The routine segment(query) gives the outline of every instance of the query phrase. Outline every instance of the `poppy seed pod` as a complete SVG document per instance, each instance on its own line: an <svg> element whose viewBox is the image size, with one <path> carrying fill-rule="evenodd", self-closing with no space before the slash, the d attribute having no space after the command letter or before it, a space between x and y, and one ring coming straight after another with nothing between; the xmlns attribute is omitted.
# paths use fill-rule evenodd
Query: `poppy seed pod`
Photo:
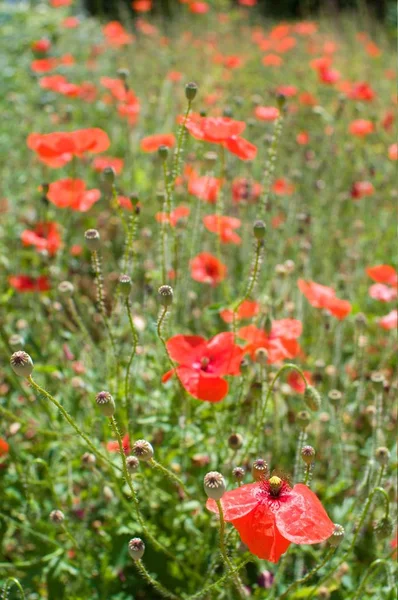
<svg viewBox="0 0 398 600"><path fill-rule="evenodd" d="M371 380L375 387L376 388L384 388L385 378L382 372L375 372L371 374Z"/></svg>
<svg viewBox="0 0 398 600"><path fill-rule="evenodd" d="M260 241L264 239L265 238L266 228L264 221L260 220L258 220L254 223L253 228L253 233L256 239Z"/></svg>
<svg viewBox="0 0 398 600"><path fill-rule="evenodd" d="M387 465L389 461L390 457L390 451L385 447L380 447L376 449L375 454L375 458L377 462L381 465Z"/></svg>
<svg viewBox="0 0 398 600"><path fill-rule="evenodd" d="M81 458L82 465L89 467L95 465L96 461L96 457L94 454L87 452L83 454Z"/></svg>
<svg viewBox="0 0 398 600"><path fill-rule="evenodd" d="M237 466L239 467L235 467L232 471L232 474L235 480L238 481L242 481L245 475L245 469L241 467Z"/></svg>
<svg viewBox="0 0 398 600"><path fill-rule="evenodd" d="M304 429L309 425L310 421L310 415L307 410L306 412L305 410L299 412L296 417L296 420L300 428Z"/></svg>
<svg viewBox="0 0 398 600"><path fill-rule="evenodd" d="M87 247L91 252L95 252L99 250L101 244L100 241L100 236L99 232L95 229L90 229L86 231L84 235Z"/></svg>
<svg viewBox="0 0 398 600"><path fill-rule="evenodd" d="M140 461L149 461L153 458L154 452L152 445L148 441L144 440L137 440L134 444L132 450L134 456Z"/></svg>
<svg viewBox="0 0 398 600"><path fill-rule="evenodd" d="M127 299L129 295L131 290L132 285L131 278L127 275L122 274L119 278L119 288L122 295Z"/></svg>
<svg viewBox="0 0 398 600"><path fill-rule="evenodd" d="M306 445L308 446L303 446L301 450L301 454L302 460L306 463L304 464L310 465L314 462L315 456L316 453L314 448L312 446Z"/></svg>
<svg viewBox="0 0 398 600"><path fill-rule="evenodd" d="M315 411L319 410L321 403L321 399L320 395L316 389L312 385L307 385L304 394L304 399L305 403L310 410Z"/></svg>
<svg viewBox="0 0 398 600"><path fill-rule="evenodd" d="M255 352L255 361L259 364L263 366L267 365L268 357L268 353L266 349L264 348L257 348Z"/></svg>
<svg viewBox="0 0 398 600"><path fill-rule="evenodd" d="M58 290L62 295L66 297L70 297L73 295L74 291L74 287L72 283L68 281L62 281L58 286Z"/></svg>
<svg viewBox="0 0 398 600"><path fill-rule="evenodd" d="M64 513L60 510L56 509L52 511L51 512L49 516L51 522L56 525L59 525L63 523L65 519Z"/></svg>
<svg viewBox="0 0 398 600"><path fill-rule="evenodd" d="M26 352L22 351L18 351L13 353L10 360L11 367L16 374L23 377L29 377L32 372L34 367L33 362L30 356Z"/></svg>
<svg viewBox="0 0 398 600"><path fill-rule="evenodd" d="M229 436L228 440L228 444L231 449L236 450L242 447L243 441L243 440L242 436L238 433L234 433Z"/></svg>
<svg viewBox="0 0 398 600"><path fill-rule="evenodd" d="M345 531L343 527L339 524L334 524L335 526L334 530L331 536L330 536L328 540L329 544L333 547L336 547L340 545L340 544L343 540L345 535Z"/></svg>
<svg viewBox="0 0 398 600"><path fill-rule="evenodd" d="M217 472L210 472L205 475L204 480L204 490L207 496L212 499L217 501L221 499L225 492L226 488L225 481L221 473Z"/></svg>
<svg viewBox="0 0 398 600"><path fill-rule="evenodd" d="M260 481L265 479L268 473L268 464L264 459L258 458L253 462L251 471L253 479L256 481Z"/></svg>
<svg viewBox="0 0 398 600"><path fill-rule="evenodd" d="M336 408L338 407L340 403L342 398L342 394L339 390L335 389L332 389L328 394L328 398L331 404Z"/></svg>
<svg viewBox="0 0 398 600"><path fill-rule="evenodd" d="M115 412L115 403L113 398L110 393L105 391L100 391L96 396L96 402L98 407L103 415L107 417L112 417Z"/></svg>
<svg viewBox="0 0 398 600"><path fill-rule="evenodd" d="M185 94L188 101L191 102L196 96L198 88L197 84L193 82L189 82L185 87Z"/></svg>
<svg viewBox="0 0 398 600"><path fill-rule="evenodd" d="M376 538L381 540L387 538L391 536L394 530L394 523L391 517L387 516L388 517L384 517L377 522L374 529Z"/></svg>
<svg viewBox="0 0 398 600"><path fill-rule="evenodd" d="M116 174L115 170L112 166L108 166L104 168L102 172L103 181L109 184L114 184L116 178Z"/></svg>
<svg viewBox="0 0 398 600"><path fill-rule="evenodd" d="M129 541L128 546L128 550L130 555L133 560L140 560L144 554L145 550L145 545L142 539L140 538L134 538Z"/></svg>
<svg viewBox="0 0 398 600"><path fill-rule="evenodd" d="M129 456L127 457L126 458L126 462L127 468L130 473L133 473L137 471L139 466L139 461L137 457L135 456Z"/></svg>
<svg viewBox="0 0 398 600"><path fill-rule="evenodd" d="M169 148L168 147L164 145L160 145L158 148L158 154L160 158L162 161L166 161L168 157L169 152Z"/></svg>
<svg viewBox="0 0 398 600"><path fill-rule="evenodd" d="M165 307L167 307L171 305L173 301L173 290L171 286L166 285L162 285L158 290L159 297L161 305Z"/></svg>

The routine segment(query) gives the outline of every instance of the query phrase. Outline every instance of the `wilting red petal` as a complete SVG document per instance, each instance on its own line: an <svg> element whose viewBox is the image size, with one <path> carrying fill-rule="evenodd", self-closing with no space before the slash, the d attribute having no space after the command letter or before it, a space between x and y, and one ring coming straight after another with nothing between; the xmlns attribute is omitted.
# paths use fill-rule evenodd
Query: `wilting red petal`
<svg viewBox="0 0 398 600"><path fill-rule="evenodd" d="M275 515L276 525L283 537L292 542L298 544L314 544L322 542L329 538L332 534L334 530L334 525L328 516L320 501L317 497L308 487L303 484L297 484L279 508Z"/></svg>
<svg viewBox="0 0 398 600"><path fill-rule="evenodd" d="M177 335L167 340L167 348L172 360L182 365L191 366L194 361L199 361L206 347L206 340L199 336L193 336Z"/></svg>
<svg viewBox="0 0 398 600"><path fill-rule="evenodd" d="M228 394L228 383L222 378L209 375L202 371L183 366L177 368L177 374L184 388L193 396L198 399L211 402L219 402Z"/></svg>

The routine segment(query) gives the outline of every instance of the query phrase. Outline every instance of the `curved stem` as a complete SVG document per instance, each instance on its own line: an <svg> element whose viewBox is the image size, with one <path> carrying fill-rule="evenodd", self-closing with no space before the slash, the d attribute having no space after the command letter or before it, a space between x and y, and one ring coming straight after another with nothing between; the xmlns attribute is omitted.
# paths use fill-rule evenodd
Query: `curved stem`
<svg viewBox="0 0 398 600"><path fill-rule="evenodd" d="M233 570L226 573L215 582L210 584L192 596L187 597L187 600L199 600L205 596L210 592L211 592L227 581L231 575L238 575L239 571L249 562L253 559L249 555L249 557L242 560L238 565L233 568Z"/></svg>
<svg viewBox="0 0 398 600"><path fill-rule="evenodd" d="M297 580L290 585L280 597L279 595L279 600L289 599L291 593L296 587L305 583L323 567L332 557L335 552L336 548L330 548L326 554L323 560L303 577Z"/></svg>
<svg viewBox="0 0 398 600"><path fill-rule="evenodd" d="M384 565L388 572L389 568L389 563L384 559L377 559L371 563L365 575L356 591L356 592L352 598L352 600L360 600L362 597L362 592L364 588L367 581L373 573L373 575L377 571Z"/></svg>
<svg viewBox="0 0 398 600"><path fill-rule="evenodd" d="M129 422L129 411L128 407L130 386L130 372L132 363L135 356L138 343L138 337L131 313L130 307L130 303L128 298L126 298L125 303L127 313L131 332L133 340L133 347L126 370L125 379L125 392L124 407L126 412L127 422Z"/></svg>
<svg viewBox="0 0 398 600"><path fill-rule="evenodd" d="M243 585L238 574L237 573L233 573L234 569L233 565L228 555L225 543L225 522L224 518L223 509L220 500L217 500L216 503L218 508L220 523L219 535L220 539L220 551L223 561L229 572L233 580L237 590L240 598L244 598L245 596Z"/></svg>
<svg viewBox="0 0 398 600"><path fill-rule="evenodd" d="M185 486L185 485L181 479L171 471L152 458L152 459L147 462L152 467L157 470L168 479L171 481L183 491L186 496L190 496L190 494Z"/></svg>
<svg viewBox="0 0 398 600"><path fill-rule="evenodd" d="M150 585L155 589L156 589L159 594L165 598L172 600L180 600L180 598L165 588L149 574L141 560L134 560L134 564L138 571L141 575L147 582Z"/></svg>
<svg viewBox="0 0 398 600"><path fill-rule="evenodd" d="M237 323L236 325L237 314L242 304L250 297L252 293L258 278L258 275L261 262L261 251L263 247L263 243L262 240L256 240L256 247L254 260L250 275L245 294L233 307L232 324L234 334L236 335L236 331Z"/></svg>

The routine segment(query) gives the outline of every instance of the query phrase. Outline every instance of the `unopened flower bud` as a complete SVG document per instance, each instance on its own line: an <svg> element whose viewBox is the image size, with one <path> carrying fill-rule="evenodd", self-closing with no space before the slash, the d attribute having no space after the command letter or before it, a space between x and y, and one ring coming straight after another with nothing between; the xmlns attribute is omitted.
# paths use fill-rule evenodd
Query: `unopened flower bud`
<svg viewBox="0 0 398 600"><path fill-rule="evenodd" d="M314 448L312 446L306 445L308 446L303 446L301 450L301 454L302 460L306 463L304 464L310 465L314 462L315 456L316 453Z"/></svg>
<svg viewBox="0 0 398 600"><path fill-rule="evenodd" d="M268 464L264 459L258 458L253 462L251 471L253 479L256 481L259 481L265 479L268 473Z"/></svg>
<svg viewBox="0 0 398 600"><path fill-rule="evenodd" d="M126 462L127 468L130 473L135 473L138 469L139 465L139 461L137 457L135 456L129 456L127 457L126 458Z"/></svg>
<svg viewBox="0 0 398 600"><path fill-rule="evenodd" d="M375 458L377 462L381 465L387 465L390 459L390 451L385 447L380 447L376 449L375 454Z"/></svg>
<svg viewBox="0 0 398 600"><path fill-rule="evenodd" d="M242 447L243 441L243 440L242 436L238 433L234 433L229 436L228 440L228 444L231 449L236 450Z"/></svg>
<svg viewBox="0 0 398 600"><path fill-rule="evenodd" d="M217 161L218 160L218 156L216 152L213 151L209 151L204 154L204 159L208 167L208 168L212 168Z"/></svg>
<svg viewBox="0 0 398 600"><path fill-rule="evenodd" d="M171 305L173 300L173 290L171 286L166 285L162 285L159 289L158 291L160 302L162 306L167 307Z"/></svg>
<svg viewBox="0 0 398 600"><path fill-rule="evenodd" d="M84 235L87 247L91 252L95 252L99 250L100 246L100 236L99 232L95 229L90 229L86 231Z"/></svg>
<svg viewBox="0 0 398 600"><path fill-rule="evenodd" d="M105 391L100 391L96 396L96 402L98 407L103 415L107 417L113 417L115 410L115 404L114 400L112 396L109 392Z"/></svg>
<svg viewBox="0 0 398 600"><path fill-rule="evenodd" d="M130 277L128 275L122 274L119 278L119 288L122 295L127 299L131 291L132 286L132 282Z"/></svg>
<svg viewBox="0 0 398 600"><path fill-rule="evenodd" d="M169 148L165 145L160 145L158 148L158 154L160 158L163 162L167 160L169 152Z"/></svg>
<svg viewBox="0 0 398 600"><path fill-rule="evenodd" d="M312 385L307 385L304 394L304 400L307 406L310 410L315 411L319 410L321 403L321 398L319 393Z"/></svg>
<svg viewBox="0 0 398 600"><path fill-rule="evenodd" d="M106 502L110 502L112 501L114 497L114 493L112 489L108 486L104 486L103 491L104 498Z"/></svg>
<svg viewBox="0 0 398 600"><path fill-rule="evenodd" d="M280 94L277 95L276 102L279 109L280 110L281 110L285 107L286 103L286 97L285 95L280 93Z"/></svg>
<svg viewBox="0 0 398 600"><path fill-rule="evenodd" d="M394 523L391 517L387 516L388 517L384 517L377 522L374 529L376 538L381 540L387 538L391 536L394 530Z"/></svg>
<svg viewBox="0 0 398 600"><path fill-rule="evenodd" d="M336 408L338 407L340 403L342 398L342 394L339 390L335 389L332 389L328 394L328 400L329 398L331 404Z"/></svg>
<svg viewBox="0 0 398 600"><path fill-rule="evenodd" d="M117 75L121 80L125 82L127 79L129 75L129 70L125 68L121 68L117 70Z"/></svg>
<svg viewBox="0 0 398 600"><path fill-rule="evenodd" d="M272 329L272 324L273 326L271 315L268 313L267 313L265 321L264 329L265 331L268 335L271 333Z"/></svg>
<svg viewBox="0 0 398 600"><path fill-rule="evenodd" d="M137 440L134 444L132 450L134 456L140 461L149 461L153 458L154 452L152 445L148 441L144 440Z"/></svg>
<svg viewBox="0 0 398 600"><path fill-rule="evenodd" d="M204 490L207 496L212 499L217 501L221 499L225 492L226 488L225 481L221 473L217 472L210 472L205 475L204 480Z"/></svg>
<svg viewBox="0 0 398 600"><path fill-rule="evenodd" d="M131 202L134 207L138 207L137 206L139 202L139 197L137 193L135 192L133 192L129 194L129 198Z"/></svg>
<svg viewBox="0 0 398 600"><path fill-rule="evenodd" d="M250 365L248 360L246 357L242 359L240 363L240 368L241 372L243 375L248 372Z"/></svg>
<svg viewBox="0 0 398 600"><path fill-rule="evenodd" d="M385 381L385 378L383 373L379 372L373 372L371 375L371 380L375 387L375 388L379 388L383 389Z"/></svg>
<svg viewBox="0 0 398 600"><path fill-rule="evenodd" d="M32 372L34 367L33 362L30 356L26 352L22 351L18 351L13 353L10 360L10 363L13 370L18 376L26 377L26 378L30 376Z"/></svg>
<svg viewBox="0 0 398 600"><path fill-rule="evenodd" d="M144 554L145 550L145 545L142 539L140 538L134 538L129 541L128 546L128 550L130 555L133 560L140 560Z"/></svg>
<svg viewBox="0 0 398 600"><path fill-rule="evenodd" d="M258 220L254 223L253 228L253 233L256 239L260 241L264 239L266 231L266 227L265 223L261 220Z"/></svg>
<svg viewBox="0 0 398 600"><path fill-rule="evenodd" d="M366 316L362 313L358 313L355 317L355 323L358 328L362 330L366 328L367 324L367 320Z"/></svg>
<svg viewBox="0 0 398 600"><path fill-rule="evenodd" d="M63 295L67 297L71 297L73 295L74 291L74 287L72 283L68 281L62 281L58 286L58 291Z"/></svg>
<svg viewBox="0 0 398 600"><path fill-rule="evenodd" d="M109 184L114 184L116 178L116 174L115 169L111 166L106 166L102 171L102 175L104 182L108 183Z"/></svg>
<svg viewBox="0 0 398 600"><path fill-rule="evenodd" d="M304 429L309 425L311 418L310 420L310 415L307 410L306 412L305 410L299 412L296 417L296 420L299 426L303 429Z"/></svg>
<svg viewBox="0 0 398 600"><path fill-rule="evenodd" d="M191 102L196 96L198 88L197 84L193 82L189 82L185 87L185 94L188 101Z"/></svg>
<svg viewBox="0 0 398 600"><path fill-rule="evenodd" d="M241 467L237 466L239 467L235 467L232 471L232 474L235 480L239 482L240 481L242 481L245 475L245 469Z"/></svg>
<svg viewBox="0 0 398 600"><path fill-rule="evenodd" d="M337 547L343 540L345 535L345 531L343 527L339 524L335 524L335 528L333 533L332 534L328 539L329 544L333 547Z"/></svg>
<svg viewBox="0 0 398 600"><path fill-rule="evenodd" d="M94 454L87 452L82 455L81 460L82 464L89 467L95 465L96 461L96 457Z"/></svg>
<svg viewBox="0 0 398 600"><path fill-rule="evenodd" d="M51 512L49 516L51 522L56 525L59 525L63 523L65 519L64 513L60 510L56 509L52 511Z"/></svg>

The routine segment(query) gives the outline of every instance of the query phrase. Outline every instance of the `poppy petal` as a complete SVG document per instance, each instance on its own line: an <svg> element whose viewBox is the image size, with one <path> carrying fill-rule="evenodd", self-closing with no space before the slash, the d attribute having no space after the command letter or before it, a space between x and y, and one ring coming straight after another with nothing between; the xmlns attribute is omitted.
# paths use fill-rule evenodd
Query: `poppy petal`
<svg viewBox="0 0 398 600"><path fill-rule="evenodd" d="M202 371L183 366L177 368L177 374L184 388L194 397L204 401L215 402L219 402L227 395L229 386L225 380L219 377L209 376Z"/></svg>
<svg viewBox="0 0 398 600"><path fill-rule="evenodd" d="M176 362L182 365L192 365L193 360L199 360L206 345L206 340L199 336L193 336L177 335L167 340L167 348L171 358Z"/></svg>
<svg viewBox="0 0 398 600"><path fill-rule="evenodd" d="M221 503L223 510L224 520L228 522L234 521L243 517L253 510L259 502L258 496L259 486L257 483L250 483L226 492L221 499ZM216 502L211 499L207 499L206 508L212 512L218 514L218 508Z"/></svg>

